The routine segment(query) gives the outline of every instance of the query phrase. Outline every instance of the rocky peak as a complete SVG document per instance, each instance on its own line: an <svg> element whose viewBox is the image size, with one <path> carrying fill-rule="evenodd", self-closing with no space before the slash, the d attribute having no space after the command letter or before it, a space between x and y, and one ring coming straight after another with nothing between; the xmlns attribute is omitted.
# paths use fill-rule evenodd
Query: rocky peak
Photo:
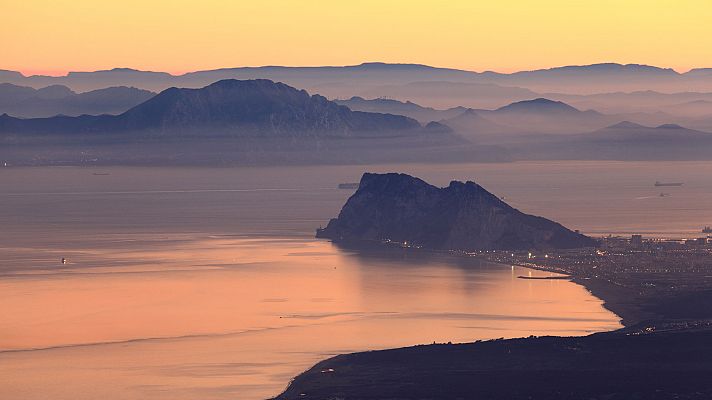
<svg viewBox="0 0 712 400"><path fill-rule="evenodd" d="M379 174L365 173L362 178L359 189L346 203L337 218L331 220L326 228L317 230L317 237L327 238L337 241L399 242L434 249L469 250L483 250L492 249L515 250L586 247L595 245L595 240L569 230L557 223L543 218L525 214L513 208L475 182L452 181L446 188L438 188L412 176L396 173Z"/></svg>

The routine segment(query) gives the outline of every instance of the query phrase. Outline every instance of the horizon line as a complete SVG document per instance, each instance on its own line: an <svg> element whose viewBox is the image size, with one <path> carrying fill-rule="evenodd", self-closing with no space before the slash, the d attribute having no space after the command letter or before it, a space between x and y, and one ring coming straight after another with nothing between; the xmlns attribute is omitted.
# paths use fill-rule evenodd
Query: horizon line
<svg viewBox="0 0 712 400"><path fill-rule="evenodd" d="M280 65L274 64L231 66L181 71L173 71L153 69L143 69L125 66L121 67L101 68L93 70L80 70L22 69L0 68L0 71L15 72L20 73L24 78L39 77L49 77L56 78L67 77L72 73L82 73L105 72L119 70L129 70L138 72L161 73L176 77L194 73L232 69L293 68L340 68L357 67L366 65L417 66L438 69L442 69L480 74L489 73L508 75L518 73L550 70L571 67L586 67L604 65L637 66L655 68L663 70L670 70L681 76L694 70L707 69L712 67L693 67L686 70L680 70L670 67L665 67L649 64L606 61L591 63L557 65L540 68L513 70L508 71L488 69L481 70L442 66L411 62L364 61L358 64L330 65Z"/></svg>

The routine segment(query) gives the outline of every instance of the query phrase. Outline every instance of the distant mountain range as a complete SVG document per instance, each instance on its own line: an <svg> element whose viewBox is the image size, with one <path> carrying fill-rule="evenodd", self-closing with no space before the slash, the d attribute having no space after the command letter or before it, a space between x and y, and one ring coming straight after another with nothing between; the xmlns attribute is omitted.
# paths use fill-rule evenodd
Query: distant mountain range
<svg viewBox="0 0 712 400"><path fill-rule="evenodd" d="M593 110L582 111L565 103L544 98L535 98L537 99L519 101L493 110L474 110L480 115L500 125L511 127L520 132L546 133L557 134L568 134L601 128L617 120L617 116L608 116Z"/></svg>
<svg viewBox="0 0 712 400"><path fill-rule="evenodd" d="M391 99L375 99L367 100L360 97L353 97L348 100L336 100L340 104L345 105L355 110L375 112L383 112L404 115L423 121L428 120L438 120L465 135L497 133L501 134L529 132L550 133L569 133L582 132L603 127L615 121L616 117L604 115L593 110L581 111L565 103L542 98L518 101L493 110L458 107L441 110L428 107L424 107L412 102L403 102Z"/></svg>
<svg viewBox="0 0 712 400"><path fill-rule="evenodd" d="M86 116L72 117L61 116L48 118L22 119L4 116L0 120L0 132L20 134L58 134L132 132L143 132L149 134L176 135L194 133L204 136L217 135L252 136L327 136L371 135L384 132L407 132L421 129L421 125L416 121L405 116L375 113L355 112L317 95L312 95L284 84L265 80L223 80L200 89L186 89L170 88L119 115Z"/></svg>
<svg viewBox="0 0 712 400"><path fill-rule="evenodd" d="M603 114L592 110L582 111L563 102L542 98L516 102L493 110L455 108L444 110L425 108L413 103L400 103L394 100L350 100L346 103L354 107L367 105L372 111L384 108L397 113L399 108L414 116L425 115L429 117L442 116L440 122L473 143L484 145L496 145L508 150L512 159L580 159L645 160L712 160L712 134L669 122L653 127L625 120L630 117L640 121L653 122L657 119L664 121L675 121L670 116L660 115L654 118L644 114ZM693 123L701 120L686 120Z"/></svg>
<svg viewBox="0 0 712 400"><path fill-rule="evenodd" d="M507 145L507 149L517 158L536 159L609 160L708 160L712 159L712 133L703 132L687 128L674 124L665 124L655 127L650 127L627 121L624 121L592 132L564 136L560 135L542 136Z"/></svg>
<svg viewBox="0 0 712 400"><path fill-rule="evenodd" d="M505 150L492 146L473 146L448 127L433 121L423 124L406 116L382 113L353 111L321 96L268 80L223 80L199 89L169 88L119 115L87 115L24 119L0 114L0 160L12 165L160 164L251 165L318 164L352 164L398 162L432 162L509 161Z"/></svg>
<svg viewBox="0 0 712 400"><path fill-rule="evenodd" d="M408 116L423 123L451 118L460 115L468 109L464 107L456 107L444 110L427 107L408 101L403 102L398 100L383 98L365 99L359 96L354 96L349 99L341 100L333 100L337 103L348 107L352 110L357 111L385 113Z"/></svg>
<svg viewBox="0 0 712 400"><path fill-rule="evenodd" d="M67 86L77 91L85 91L113 86L127 86L159 91L172 86L183 87L201 87L222 79L270 79L333 97L349 97L355 94L354 87L371 88L387 85L401 85L419 82L449 82L513 86L535 91L577 94L645 90L656 90L665 92L712 91L712 69L702 68L681 74L670 69L644 65L607 63L577 66L569 66L511 73L476 72L414 64L363 63L359 65L339 67L283 67L277 66L229 68L192 72L177 76L162 72L141 71L125 68L91 72L72 72L62 77L34 76L26 77L16 71L0 71L0 82L10 83L38 88L58 84Z"/></svg>
<svg viewBox="0 0 712 400"><path fill-rule="evenodd" d="M336 101L356 110L366 110L376 112L385 112L410 116L419 120L438 120L469 139L478 140L485 136L496 134L502 136L519 135L529 133L549 134L554 133L568 134L585 132L601 128L621 120L618 116L602 114L593 110L581 111L563 102L540 98L518 101L493 110L458 107L442 110L426 107L410 102L402 102L390 99L376 99L368 100L358 97L354 97L348 100Z"/></svg>
<svg viewBox="0 0 712 400"><path fill-rule="evenodd" d="M0 108L0 112L19 117L46 117L56 114L74 115L107 113L118 114L146 99L147 92L118 94L97 93L98 98L69 98L68 88L77 93L113 87L132 87L157 92L171 87L200 88L224 79L269 79L335 99L355 110L376 112L366 104L354 105L356 98L390 100L419 105L426 109L455 110L462 109L493 110L512 103L540 98L563 102L579 110L591 110L622 117L582 127L579 132L601 128L626 119L649 125L675 123L701 130L712 130L712 69L698 69L682 74L669 69L642 65L600 64L564 67L511 73L475 72L413 64L364 63L359 65L340 67L243 67L193 72L181 75L121 68L91 72L73 72L61 77L26 76L14 71L0 71L0 82L43 90L48 87L60 95L56 101L41 100L13 103ZM434 120L453 118L452 114L433 118L424 110L408 110L383 103L381 112L410 116L424 123Z"/></svg>
<svg viewBox="0 0 712 400"><path fill-rule="evenodd" d="M145 90L126 87L112 87L81 93L76 93L67 87L60 85L55 85L37 89L15 85L3 82L0 86L0 114L5 113L17 117L29 118L54 116L59 114L71 116L76 116L84 114L116 114L121 113L153 97L155 93Z"/></svg>
<svg viewBox="0 0 712 400"><path fill-rule="evenodd" d="M513 208L474 182L451 182L448 187L438 188L419 179L405 174L375 174L365 173L362 178L357 192L349 198L336 219L331 220L326 227L317 231L317 237L328 238L338 242L362 242L383 243L394 242L402 245L432 249L463 250L518 250L593 247L596 243L593 239L569 230L557 223L544 218L525 214Z"/></svg>
<svg viewBox="0 0 712 400"><path fill-rule="evenodd" d="M303 158L287 157L297 162L304 160L362 163L371 160L401 159L440 162L545 159L695 160L712 158L711 135L703 131L712 125L712 117L676 117L663 113L630 113L606 114L593 110L581 110L563 101L539 97L517 101L492 109L458 107L439 109L392 99L367 99L355 96L345 100L332 101L285 84L263 79L253 80L225 79L201 88L169 88L156 95L140 89L117 87L79 93L59 84L38 89L0 83L0 110L14 109L53 114L61 109L63 115L40 118L18 118L7 113L0 115L0 141L8 146L24 144L66 146L131 143L148 140L157 146L176 140L193 140L191 149L174 146L175 157L183 157L197 149L195 139L203 140L199 146L208 146L207 139L233 138L239 153L268 164L268 152L278 151L284 154L299 150ZM680 93L672 96L687 103L676 103L685 109L708 107L708 101ZM227 150L214 144L204 150L205 159ZM108 113L118 109L115 114L83 115L88 110L102 110ZM658 93L632 93L624 96L661 97ZM10 149L0 153L0 158L15 157ZM235 161L234 151L220 158ZM24 155L21 160L51 157ZM350 139L359 142L339 142L330 139ZM142 150L144 159L149 156L147 147ZM158 158L165 151L153 149ZM105 160L111 153L103 149ZM76 161L76 151L70 158Z"/></svg>
<svg viewBox="0 0 712 400"><path fill-rule="evenodd" d="M504 84L496 84L489 82L455 81L433 80L424 79L420 81L399 84L391 83L380 85L362 84L358 87L352 88L350 93L364 97L373 98L384 97L406 101L411 101L423 105L440 108L451 108L461 106L469 108L496 108L516 101L535 98L542 95L526 88L508 86ZM321 92L331 93L332 87L317 88Z"/></svg>

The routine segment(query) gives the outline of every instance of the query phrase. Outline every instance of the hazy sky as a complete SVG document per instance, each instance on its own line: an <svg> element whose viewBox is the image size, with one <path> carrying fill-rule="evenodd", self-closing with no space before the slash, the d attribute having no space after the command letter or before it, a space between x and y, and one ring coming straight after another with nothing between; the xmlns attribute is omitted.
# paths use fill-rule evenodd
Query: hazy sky
<svg viewBox="0 0 712 400"><path fill-rule="evenodd" d="M261 0L257 1L181 0L162 1L146 0L101 1L97 0L0 0L2 17L0 28L0 68L36 73L60 74L70 70L95 70L120 66L174 72L235 66L282 65L349 65L367 61L410 62L474 70L510 71L563 65L601 62L642 63L674 68L681 71L694 67L712 67L712 0L603 0L587 1L565 0L515 1L325 0Z"/></svg>

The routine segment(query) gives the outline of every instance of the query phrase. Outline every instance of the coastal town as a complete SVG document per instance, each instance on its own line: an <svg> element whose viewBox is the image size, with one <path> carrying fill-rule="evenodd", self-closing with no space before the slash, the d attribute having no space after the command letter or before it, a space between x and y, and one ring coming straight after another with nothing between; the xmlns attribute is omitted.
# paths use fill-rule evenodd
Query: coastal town
<svg viewBox="0 0 712 400"><path fill-rule="evenodd" d="M588 290L604 300L607 307L622 317L627 326L646 321L655 321L659 325L682 319L691 320L693 325L709 318L711 309L708 301L712 295L712 239L705 237L689 239L674 239L646 238L641 235L626 237L609 236L600 238L598 247L592 248L564 249L541 251L484 251L468 254L492 262L522 266L528 268L556 273L549 277L540 277L535 279L570 279L585 286ZM527 276L519 276L524 279L532 279Z"/></svg>

